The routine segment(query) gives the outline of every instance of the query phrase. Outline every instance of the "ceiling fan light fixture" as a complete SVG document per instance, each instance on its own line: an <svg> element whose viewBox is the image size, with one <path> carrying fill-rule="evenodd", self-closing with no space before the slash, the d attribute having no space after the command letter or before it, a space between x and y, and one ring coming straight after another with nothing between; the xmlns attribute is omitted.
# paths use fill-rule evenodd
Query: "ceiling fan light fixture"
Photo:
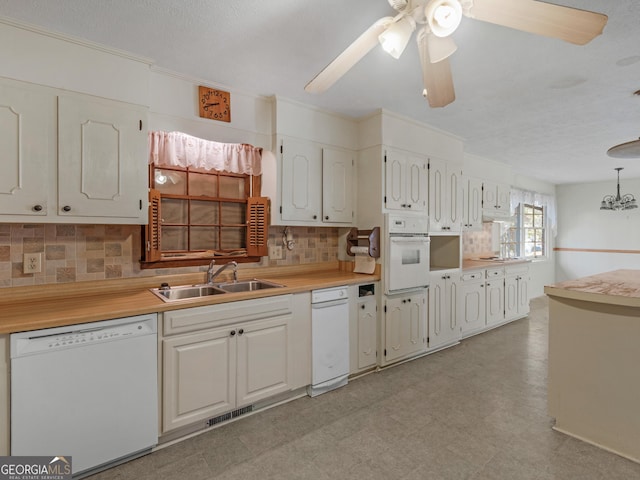
<svg viewBox="0 0 640 480"><path fill-rule="evenodd" d="M614 211L634 209L638 207L635 197L631 194L620 195L620 171L624 168L620 167L614 168L617 172L617 188L616 195L606 195L601 202L600 210L607 210Z"/></svg>
<svg viewBox="0 0 640 480"><path fill-rule="evenodd" d="M452 34L458 27L462 18L462 6L458 0L431 0L425 8L425 15L430 29L433 34L438 37L446 37Z"/></svg>
<svg viewBox="0 0 640 480"><path fill-rule="evenodd" d="M636 158L640 157L640 139L616 145L608 149L607 155L614 158Z"/></svg>
<svg viewBox="0 0 640 480"><path fill-rule="evenodd" d="M397 59L401 56L412 34L416 27L416 23L414 19L408 15L404 15L397 21L391 24L384 32L380 34L378 38L382 48L394 58Z"/></svg>

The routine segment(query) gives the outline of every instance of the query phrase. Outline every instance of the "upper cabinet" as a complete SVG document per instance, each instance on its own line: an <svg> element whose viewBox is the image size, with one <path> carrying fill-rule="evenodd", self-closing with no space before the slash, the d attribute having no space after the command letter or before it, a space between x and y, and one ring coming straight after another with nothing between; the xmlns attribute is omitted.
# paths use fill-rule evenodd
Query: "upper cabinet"
<svg viewBox="0 0 640 480"><path fill-rule="evenodd" d="M482 231L482 179L470 178L463 178L462 185L462 211L463 231Z"/></svg>
<svg viewBox="0 0 640 480"><path fill-rule="evenodd" d="M462 220L462 172L460 166L440 159L429 158L429 232L460 232Z"/></svg>
<svg viewBox="0 0 640 480"><path fill-rule="evenodd" d="M385 171L386 175L385 202L386 209L423 212L427 212L428 190L428 177L427 158L419 155L401 151L396 149L387 149L385 156Z"/></svg>
<svg viewBox="0 0 640 480"><path fill-rule="evenodd" d="M0 180L0 221L15 222L144 224L147 220L147 167L146 108L85 95L64 93L55 89L2 79L0 83L0 143L5 159L3 167L7 173Z"/></svg>
<svg viewBox="0 0 640 480"><path fill-rule="evenodd" d="M506 217L510 215L510 188L508 185L484 181L483 184L483 213L494 216L502 216Z"/></svg>
<svg viewBox="0 0 640 480"><path fill-rule="evenodd" d="M353 203L354 177L354 156L351 151L327 146L305 140L286 138L280 141L281 167L281 203L280 210L272 220L272 224L305 225L329 225L352 224L354 215Z"/></svg>

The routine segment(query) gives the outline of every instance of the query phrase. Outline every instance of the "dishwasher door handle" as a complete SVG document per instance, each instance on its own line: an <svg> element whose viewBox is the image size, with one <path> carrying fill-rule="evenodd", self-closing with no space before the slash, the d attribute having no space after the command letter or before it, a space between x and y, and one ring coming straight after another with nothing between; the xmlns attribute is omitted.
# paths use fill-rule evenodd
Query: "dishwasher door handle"
<svg viewBox="0 0 640 480"><path fill-rule="evenodd" d="M337 300L324 302L316 303L311 303L312 309L318 309L327 308L331 307L348 303L348 299L339 299Z"/></svg>

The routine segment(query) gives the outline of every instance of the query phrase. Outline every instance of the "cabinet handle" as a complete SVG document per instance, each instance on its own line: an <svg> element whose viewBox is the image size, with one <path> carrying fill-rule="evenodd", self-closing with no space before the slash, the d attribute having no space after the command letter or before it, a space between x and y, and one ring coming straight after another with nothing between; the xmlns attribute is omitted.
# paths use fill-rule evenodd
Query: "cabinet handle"
<svg viewBox="0 0 640 480"><path fill-rule="evenodd" d="M38 205L40 204L33 206L32 210L38 212L42 211L43 209L42 205Z"/></svg>
<svg viewBox="0 0 640 480"><path fill-rule="evenodd" d="M365 309L365 305L363 303L361 306L361 309Z"/></svg>
<svg viewBox="0 0 640 480"><path fill-rule="evenodd" d="M325 220L329 220L329 216L325 216Z"/></svg>
<svg viewBox="0 0 640 480"><path fill-rule="evenodd" d="M235 329L234 331L233 329L230 333L230 336L234 336L236 333Z"/></svg>
<svg viewBox="0 0 640 480"><path fill-rule="evenodd" d="M481 284L480 287L483 288L484 288L485 284Z"/></svg>
<svg viewBox="0 0 640 480"><path fill-rule="evenodd" d="M62 208L62 209L64 212L68 212L71 211L71 207L67 205Z"/></svg>
<svg viewBox="0 0 640 480"><path fill-rule="evenodd" d="M413 206L411 204L407 204L407 207L410 208Z"/></svg>
<svg viewBox="0 0 640 480"><path fill-rule="evenodd" d="M241 335L245 332L244 331L242 328L238 330L238 334Z"/></svg>
<svg viewBox="0 0 640 480"><path fill-rule="evenodd" d="M317 215L313 215L313 218L314 220L317 219Z"/></svg>

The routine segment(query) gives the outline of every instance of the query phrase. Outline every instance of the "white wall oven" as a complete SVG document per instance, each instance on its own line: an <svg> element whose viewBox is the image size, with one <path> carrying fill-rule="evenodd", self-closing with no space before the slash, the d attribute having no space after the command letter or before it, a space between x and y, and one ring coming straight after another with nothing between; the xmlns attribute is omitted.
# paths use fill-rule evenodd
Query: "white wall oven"
<svg viewBox="0 0 640 480"><path fill-rule="evenodd" d="M415 213L411 214L404 213L402 214L386 214L387 241L385 266L385 294L393 294L429 286L429 268L430 240L428 236L428 215Z"/></svg>

